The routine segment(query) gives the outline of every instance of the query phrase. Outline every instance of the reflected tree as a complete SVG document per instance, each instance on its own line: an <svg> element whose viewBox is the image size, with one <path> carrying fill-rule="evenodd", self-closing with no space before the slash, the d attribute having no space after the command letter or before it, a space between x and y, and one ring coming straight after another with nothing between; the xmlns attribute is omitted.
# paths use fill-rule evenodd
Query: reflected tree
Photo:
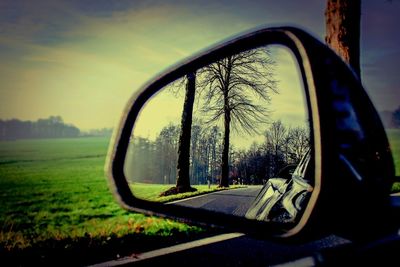
<svg viewBox="0 0 400 267"><path fill-rule="evenodd" d="M195 91L196 77L195 73L190 73L186 76L187 80L185 90L185 97L181 119L181 128L179 137L178 154L177 171L176 186L169 189L160 195L163 196L174 194L187 192L196 191L196 189L190 186L190 178L189 174L190 162L190 153L191 133L193 113L193 108L195 96Z"/></svg>
<svg viewBox="0 0 400 267"><path fill-rule="evenodd" d="M168 184L175 180L176 174L177 159L178 141L180 131L178 126L171 124L162 129L156 141L157 145L157 154L159 158L156 161L159 165L159 169L163 175L159 175L164 178L164 183Z"/></svg>
<svg viewBox="0 0 400 267"><path fill-rule="evenodd" d="M282 151L284 146L287 141L286 135L287 131L286 126L279 120L273 122L270 127L265 133L267 142L272 148L275 156L278 156L279 152Z"/></svg>
<svg viewBox="0 0 400 267"><path fill-rule="evenodd" d="M288 161L295 163L299 162L303 156L307 151L310 147L310 138L309 129L305 127L297 127L293 128L289 128L288 133L288 141L287 139L289 150L289 156Z"/></svg>
<svg viewBox="0 0 400 267"><path fill-rule="evenodd" d="M290 127L285 125L279 120L271 123L270 127L266 131L265 142L261 144L253 143L248 150L240 150L236 152L233 161L233 178L235 183L248 184L264 184L269 178L274 177L285 178L279 176L281 170L289 166L296 166L307 152L310 148L310 138L309 127L305 126Z"/></svg>
<svg viewBox="0 0 400 267"><path fill-rule="evenodd" d="M170 124L162 128L155 140L138 136L132 136L131 142L127 154L128 162L132 162L135 164L126 164L126 171L128 179L133 182L138 182L164 184L176 183L177 174L178 156L179 137L182 129L179 125L170 123ZM214 182L219 172L218 164L220 151L220 140L221 136L220 131L217 126L209 127L202 127L201 122L196 122L192 124L189 164L190 184L207 184L207 178L211 178Z"/></svg>
<svg viewBox="0 0 400 267"><path fill-rule="evenodd" d="M270 102L270 92L277 92L277 81L275 80L273 71L275 63L271 57L270 52L264 48L260 48L247 51L227 57L205 67L199 71L199 82L198 86L204 94L204 106L203 110L207 115L208 119L207 123L214 123L222 119L224 132L223 135L223 147L221 163L221 177L219 187L229 187L229 165L230 137L231 127L235 130L249 134L257 132L257 124L267 121L269 111L261 104L259 100Z"/></svg>

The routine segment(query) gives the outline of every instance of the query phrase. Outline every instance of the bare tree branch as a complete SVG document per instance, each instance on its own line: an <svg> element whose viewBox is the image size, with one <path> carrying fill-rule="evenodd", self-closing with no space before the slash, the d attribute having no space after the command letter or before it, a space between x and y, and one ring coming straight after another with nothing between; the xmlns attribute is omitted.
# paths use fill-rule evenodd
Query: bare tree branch
<svg viewBox="0 0 400 267"><path fill-rule="evenodd" d="M203 97L203 106L202 110L208 118L205 123L215 123L221 120L224 120L224 146L222 158L222 172L220 186L228 186L228 174L229 170L228 163L229 143L230 127L237 132L249 134L258 133L258 125L267 122L269 117L269 110L265 107L270 101L270 93L277 93L277 81L275 80L274 71L275 63L268 49L262 48L258 48L229 56L205 67L198 71L198 82L197 86L200 92L204 92Z"/></svg>

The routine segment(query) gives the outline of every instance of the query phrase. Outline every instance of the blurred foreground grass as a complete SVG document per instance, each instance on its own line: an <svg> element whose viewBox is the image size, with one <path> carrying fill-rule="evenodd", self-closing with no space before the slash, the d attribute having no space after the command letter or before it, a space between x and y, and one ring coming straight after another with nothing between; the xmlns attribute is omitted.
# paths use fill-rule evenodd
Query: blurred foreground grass
<svg viewBox="0 0 400 267"><path fill-rule="evenodd" d="M55 249L76 251L93 247L105 247L125 239L134 239L141 242L130 249L142 250L146 248L146 240L157 239L159 244L164 239L172 237L183 238L189 235L202 233L203 229L172 221L128 212L119 207L108 188L104 172L104 165L108 142L107 138L81 138L77 139L27 140L0 142L0 256L10 254L14 255L26 251L34 251L44 258L46 251L53 254Z"/></svg>
<svg viewBox="0 0 400 267"><path fill-rule="evenodd" d="M0 142L0 259L14 261L12 265L31 265L35 263L60 263L60 258L67 265L80 265L84 263L93 263L93 259L104 260L126 253L138 252L174 242L203 234L207 230L173 221L127 212L120 208L109 191L103 169L108 145L108 138L80 138L76 139L26 140ZM400 176L400 130L388 130L388 137L391 144L397 175ZM136 187L144 197L155 198L155 193L165 188ZM393 186L393 191L400 191L400 182ZM170 201L167 199L158 199L158 201ZM201 190L208 190L202 186Z"/></svg>

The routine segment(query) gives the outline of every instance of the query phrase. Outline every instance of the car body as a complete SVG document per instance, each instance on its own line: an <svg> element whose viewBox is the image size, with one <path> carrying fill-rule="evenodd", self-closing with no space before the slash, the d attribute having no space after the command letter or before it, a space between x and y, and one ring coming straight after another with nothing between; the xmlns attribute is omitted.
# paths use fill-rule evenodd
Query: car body
<svg viewBox="0 0 400 267"><path fill-rule="evenodd" d="M307 202L311 194L313 187L307 179L310 159L310 151L307 151L299 163L289 179L281 178L270 178L264 186L246 213L246 218L259 220L289 223L295 223L300 216L305 207L304 206Z"/></svg>

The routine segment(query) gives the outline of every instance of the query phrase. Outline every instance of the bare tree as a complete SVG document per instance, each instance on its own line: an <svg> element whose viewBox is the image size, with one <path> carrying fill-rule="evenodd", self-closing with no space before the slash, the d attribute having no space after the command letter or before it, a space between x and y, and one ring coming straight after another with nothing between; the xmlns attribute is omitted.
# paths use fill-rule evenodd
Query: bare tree
<svg viewBox="0 0 400 267"><path fill-rule="evenodd" d="M275 175L280 168L283 167L285 158L284 151L285 153L285 147L287 140L287 129L285 125L279 120L273 122L265 133L266 139L266 147L271 151L270 156L273 158L270 160L272 171L272 175Z"/></svg>
<svg viewBox="0 0 400 267"><path fill-rule="evenodd" d="M196 81L196 77L195 73L190 73L186 75L187 79L185 91L185 97L181 119L181 128L179 137L178 154L177 171L176 186L169 189L161 194L163 196L174 194L187 192L196 191L196 189L190 186L190 178L189 174L190 166L190 153L191 133L193 113L193 107L194 103L196 86L195 85ZM183 78L175 83L182 84Z"/></svg>
<svg viewBox="0 0 400 267"><path fill-rule="evenodd" d="M353 68L357 75L361 78L360 73L360 29L361 7L361 0L328 0L325 13L326 23L326 43L342 57Z"/></svg>
<svg viewBox="0 0 400 267"><path fill-rule="evenodd" d="M211 180L215 180L217 175L218 169L218 155L220 155L218 148L218 144L221 134L219 129L217 126L213 126L209 131L207 138L210 145L210 176Z"/></svg>
<svg viewBox="0 0 400 267"><path fill-rule="evenodd" d="M282 149L286 141L286 136L287 130L283 123L279 120L273 122L270 127L266 132L265 135L266 135L267 143L269 143L273 150L273 154L274 153L276 157Z"/></svg>
<svg viewBox="0 0 400 267"><path fill-rule="evenodd" d="M174 178L175 180L176 174L176 169L172 166L177 166L177 152L178 148L179 128L177 125L169 124L162 129L156 141L160 144L160 148L159 155L163 157L162 162L164 163L163 166L164 171L163 174L166 183L170 184Z"/></svg>
<svg viewBox="0 0 400 267"><path fill-rule="evenodd" d="M202 151L200 151L200 145L199 147L200 140L202 137L202 129L200 125L196 124L192 126L191 137L191 156L190 154L191 162L191 172L190 176L194 182L199 180L199 174L198 170L199 166L199 157L202 153Z"/></svg>
<svg viewBox="0 0 400 267"><path fill-rule="evenodd" d="M268 110L260 102L260 100L270 102L269 92L277 92L276 83L273 72L274 62L270 55L269 51L263 48L259 48L243 52L227 57L205 67L199 71L199 86L204 94L205 101L203 110L209 115L208 123L213 123L223 119L224 128L223 147L221 167L221 172L220 187L229 187L229 151L231 126L239 132L250 133L257 132L257 123L266 122L268 115Z"/></svg>
<svg viewBox="0 0 400 267"><path fill-rule="evenodd" d="M293 128L288 129L288 142L290 154L291 159L297 164L310 147L310 141L309 132L307 128L308 127L297 127Z"/></svg>

